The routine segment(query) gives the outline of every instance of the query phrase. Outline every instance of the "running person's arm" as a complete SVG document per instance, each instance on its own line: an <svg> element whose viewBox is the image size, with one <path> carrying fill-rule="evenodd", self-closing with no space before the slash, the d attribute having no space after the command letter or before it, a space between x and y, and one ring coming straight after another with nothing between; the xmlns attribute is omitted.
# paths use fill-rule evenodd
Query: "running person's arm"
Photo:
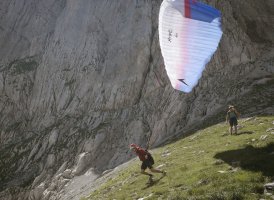
<svg viewBox="0 0 274 200"><path fill-rule="evenodd" d="M235 109L235 113L238 119L240 117L240 113Z"/></svg>

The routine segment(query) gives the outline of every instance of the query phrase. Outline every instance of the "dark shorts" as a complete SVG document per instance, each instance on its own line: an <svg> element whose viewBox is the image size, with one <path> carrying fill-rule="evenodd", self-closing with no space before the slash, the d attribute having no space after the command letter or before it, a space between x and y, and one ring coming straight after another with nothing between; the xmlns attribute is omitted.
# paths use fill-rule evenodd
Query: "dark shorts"
<svg viewBox="0 0 274 200"><path fill-rule="evenodd" d="M152 157L149 157L148 159L142 162L141 169L144 170L148 168L151 169L153 164L154 164L154 161Z"/></svg>
<svg viewBox="0 0 274 200"><path fill-rule="evenodd" d="M229 121L230 125L231 126L237 126L238 125L237 120L237 118L236 117L232 117L232 119L231 117Z"/></svg>

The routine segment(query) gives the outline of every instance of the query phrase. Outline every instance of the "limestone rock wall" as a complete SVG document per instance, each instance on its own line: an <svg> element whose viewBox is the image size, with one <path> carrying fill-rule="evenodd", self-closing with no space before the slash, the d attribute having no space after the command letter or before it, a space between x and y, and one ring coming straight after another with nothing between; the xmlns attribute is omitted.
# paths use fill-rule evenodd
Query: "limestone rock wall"
<svg viewBox="0 0 274 200"><path fill-rule="evenodd" d="M224 120L227 104L235 104L243 115L251 115L260 113L273 114L274 80L274 4L272 0L259 1L255 0L240 1L234 0L212 0L207 2L221 10L224 33L217 51L208 65L197 87L188 95L172 89L165 71L158 38L158 15L161 0L121 0L117 1L109 0L27 0L1 0L0 5L0 129L0 199L60 199L67 185L73 180L90 170L95 178L99 174L120 164L132 156L128 150L128 144L134 142L144 146L149 140L152 146L157 146L172 137L184 134L191 130Z"/></svg>

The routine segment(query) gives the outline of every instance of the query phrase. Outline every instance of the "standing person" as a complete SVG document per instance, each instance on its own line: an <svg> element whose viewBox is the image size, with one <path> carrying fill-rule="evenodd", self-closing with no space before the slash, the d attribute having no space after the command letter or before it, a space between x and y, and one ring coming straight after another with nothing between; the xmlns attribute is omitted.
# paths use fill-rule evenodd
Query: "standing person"
<svg viewBox="0 0 274 200"><path fill-rule="evenodd" d="M237 127L238 123L237 120L239 116L239 114L235 108L233 108L235 107L231 105L230 104L229 109L226 116L226 122L229 123L230 127L230 129L229 129L231 136L233 133L233 127L234 125L235 133L236 135L237 133Z"/></svg>
<svg viewBox="0 0 274 200"><path fill-rule="evenodd" d="M135 144L131 144L130 146L130 150L131 149L137 154L139 158L142 162L141 169L141 173L145 175L149 176L149 182L151 182L154 180L152 179L153 175L152 174L145 171L148 167L149 168L151 172L158 173L162 173L164 176L166 173L167 172L153 168L154 160L150 153L146 150L140 147Z"/></svg>

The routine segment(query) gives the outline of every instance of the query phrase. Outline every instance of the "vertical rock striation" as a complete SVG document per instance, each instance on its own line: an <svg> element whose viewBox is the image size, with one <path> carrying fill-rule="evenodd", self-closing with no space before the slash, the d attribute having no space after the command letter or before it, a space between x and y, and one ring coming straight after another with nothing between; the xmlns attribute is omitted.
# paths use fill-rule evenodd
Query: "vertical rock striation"
<svg viewBox="0 0 274 200"><path fill-rule="evenodd" d="M273 113L274 85L274 4L272 0L259 1L213 0L207 2L221 10L223 17L223 35L219 48L206 68L198 85L192 93L186 94L173 90L166 75L158 41L158 13L161 1L157 0L112 1L108 0L93 1L87 0L1 0L0 5L0 131L0 199L62 199L66 188L72 180L87 172L96 177L105 170L110 169L129 159L128 144L134 142L143 145L149 140L153 146L157 146L169 138L184 134L190 131L219 121L223 121L227 104L235 104L244 115ZM73 194L65 199L72 198Z"/></svg>

